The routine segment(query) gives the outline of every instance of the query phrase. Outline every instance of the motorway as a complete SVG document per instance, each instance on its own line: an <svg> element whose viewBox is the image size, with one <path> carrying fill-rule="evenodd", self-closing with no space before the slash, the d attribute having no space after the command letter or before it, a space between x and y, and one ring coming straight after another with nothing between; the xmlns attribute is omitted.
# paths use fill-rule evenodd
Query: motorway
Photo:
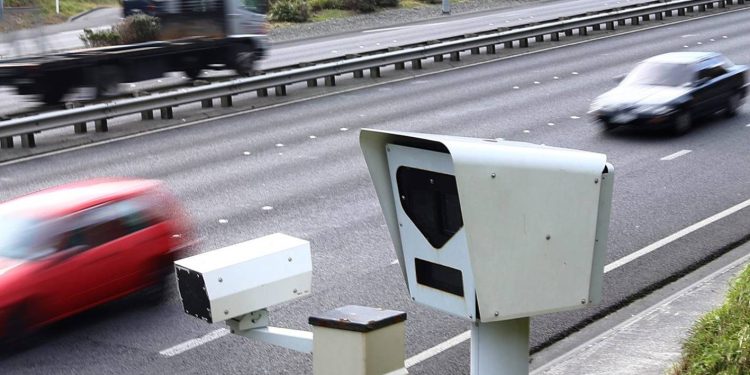
<svg viewBox="0 0 750 375"><path fill-rule="evenodd" d="M267 58L259 62L259 69L269 69L301 63L384 49L443 38L532 23L563 17L568 17L592 12L650 2L650 0L628 0L606 1L591 0L551 1L523 0L511 3L515 6L497 11L481 12L431 19L420 22L328 35L286 41L274 44ZM121 12L120 8L109 8L85 15L73 22L10 33L0 34L0 60L20 56L81 48L85 47L79 37L82 33L82 28L106 27L120 19ZM0 87L0 115L31 110L39 105L30 97L17 97L11 87ZM171 77L166 79L124 86L125 90L150 90L154 87L169 83L175 84L184 83L185 79ZM88 94L77 91L70 98L86 98Z"/></svg>
<svg viewBox="0 0 750 375"><path fill-rule="evenodd" d="M745 105L735 119L712 119L681 138L630 132L605 133L585 115L592 98L614 86L612 77L628 71L637 61L656 54L678 50L711 50L723 52L735 62L749 64L750 10L738 11L600 39L439 72L428 70L395 82L383 83L335 94L263 108L187 126L19 162L0 164L0 200L45 187L95 176L129 175L165 180L192 213L203 240L198 251L205 251L279 231L311 241L314 271L313 293L310 297L270 309L273 326L308 330L307 316L351 303L407 311L407 358L466 331L469 323L410 302L358 144L358 130L364 127L522 141L606 153L616 172L607 264L614 262L701 220L750 199L750 155L747 144L750 137L750 105ZM1 360L2 374L311 374L311 357L217 332L221 325L209 325L184 315L175 294L167 303L149 307L132 298L82 315L48 329L37 346ZM741 210L605 274L604 303L584 310L532 318L532 346L541 347L590 320L622 306L745 240L750 226L750 209ZM469 374L468 341L408 368L411 374ZM183 352L166 351L184 342L205 336L205 343Z"/></svg>

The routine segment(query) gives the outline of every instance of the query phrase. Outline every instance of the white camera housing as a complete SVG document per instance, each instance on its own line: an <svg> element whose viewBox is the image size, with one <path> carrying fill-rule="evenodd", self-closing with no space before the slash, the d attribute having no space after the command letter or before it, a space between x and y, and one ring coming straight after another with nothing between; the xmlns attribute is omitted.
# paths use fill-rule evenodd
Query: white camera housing
<svg viewBox="0 0 750 375"><path fill-rule="evenodd" d="M278 233L175 261L179 293L186 313L211 323L228 320L309 294L311 289L312 273L310 242L283 234Z"/></svg>
<svg viewBox="0 0 750 375"><path fill-rule="evenodd" d="M506 320L583 307L600 301L614 173L603 154L514 142L363 129L360 135L360 142L411 297L419 303L478 322Z"/></svg>

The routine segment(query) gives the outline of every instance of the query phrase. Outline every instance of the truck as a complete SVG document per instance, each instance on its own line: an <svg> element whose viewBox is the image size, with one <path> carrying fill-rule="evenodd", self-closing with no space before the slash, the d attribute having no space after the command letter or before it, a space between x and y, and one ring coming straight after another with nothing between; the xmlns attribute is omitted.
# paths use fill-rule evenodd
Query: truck
<svg viewBox="0 0 750 375"><path fill-rule="evenodd" d="M116 95L119 84L159 78L168 72L184 72L189 78L196 79L204 69L231 69L244 76L252 75L258 60L266 56L269 46L266 17L267 5L266 0L152 0L149 10L155 16L159 18L161 27L156 40L132 44L80 49L35 56L25 56L0 61L0 86L12 86L19 95L34 95L45 104L52 105L64 101L64 97L75 88L84 87L94 88L96 98L104 98Z"/></svg>

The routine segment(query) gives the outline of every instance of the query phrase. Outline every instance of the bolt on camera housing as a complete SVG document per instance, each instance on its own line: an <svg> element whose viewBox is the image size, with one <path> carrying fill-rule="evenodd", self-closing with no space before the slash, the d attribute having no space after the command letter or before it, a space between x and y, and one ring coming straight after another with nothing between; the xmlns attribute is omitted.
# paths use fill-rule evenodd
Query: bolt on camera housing
<svg viewBox="0 0 750 375"><path fill-rule="evenodd" d="M492 322L584 307L600 300L614 175L613 168L602 154L517 142L363 129L360 134L360 142L411 297L416 302L477 322Z"/></svg>

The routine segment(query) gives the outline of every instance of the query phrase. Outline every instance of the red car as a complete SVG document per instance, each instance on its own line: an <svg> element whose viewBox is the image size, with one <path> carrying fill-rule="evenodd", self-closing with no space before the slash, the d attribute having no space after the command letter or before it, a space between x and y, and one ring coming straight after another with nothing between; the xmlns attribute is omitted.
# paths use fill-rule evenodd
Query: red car
<svg viewBox="0 0 750 375"><path fill-rule="evenodd" d="M172 263L178 252L190 245L192 240L192 229L188 219L176 200L160 181L132 179L96 179L51 188L17 198L0 204L0 338L12 340L42 326L90 308L146 288L161 290L173 268Z"/></svg>

